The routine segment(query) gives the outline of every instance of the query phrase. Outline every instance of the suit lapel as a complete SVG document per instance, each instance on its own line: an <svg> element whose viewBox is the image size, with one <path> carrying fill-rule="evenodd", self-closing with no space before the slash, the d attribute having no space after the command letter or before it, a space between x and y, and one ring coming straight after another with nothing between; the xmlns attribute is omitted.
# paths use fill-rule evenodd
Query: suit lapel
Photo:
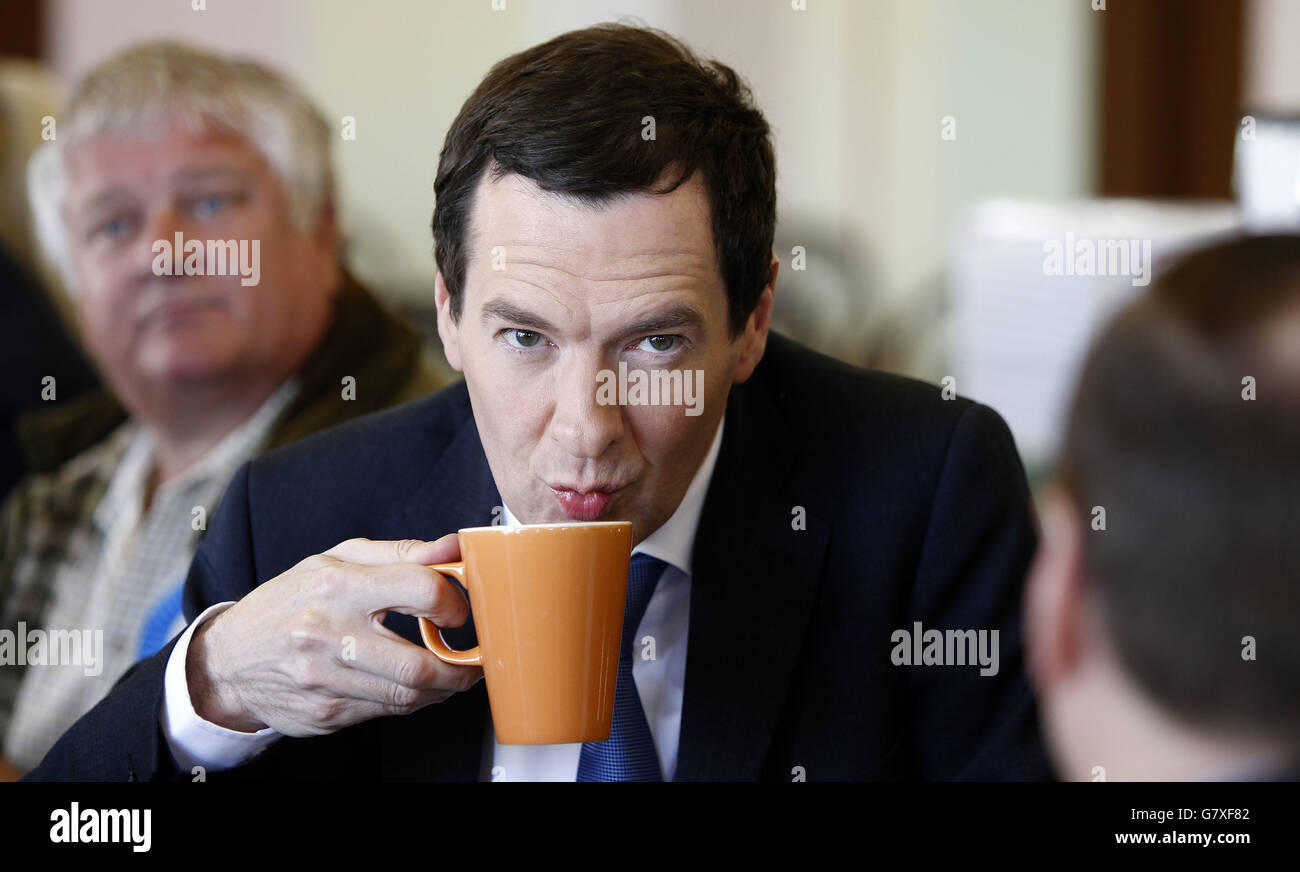
<svg viewBox="0 0 1300 872"><path fill-rule="evenodd" d="M807 503L807 495L800 497L797 482L786 482L800 449L766 388L755 379L733 390L729 400L723 442L705 502L694 545L686 671L678 761L674 780L757 780L783 706L823 566L829 529L821 519L806 516L806 529L794 529L794 507Z"/></svg>
<svg viewBox="0 0 1300 872"><path fill-rule="evenodd" d="M500 505L499 493L492 477L469 405L466 386L461 382L447 390L460 392L462 402L460 427L450 443L414 492L405 509L405 518L417 535L434 538L464 527L491 524L494 507Z"/></svg>

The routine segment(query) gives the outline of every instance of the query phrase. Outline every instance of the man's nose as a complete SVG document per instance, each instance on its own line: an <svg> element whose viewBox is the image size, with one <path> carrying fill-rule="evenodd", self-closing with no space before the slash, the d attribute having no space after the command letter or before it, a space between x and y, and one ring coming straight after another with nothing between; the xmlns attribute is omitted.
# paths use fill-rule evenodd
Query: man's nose
<svg viewBox="0 0 1300 872"><path fill-rule="evenodd" d="M160 250L155 250L155 245L164 240L167 245L161 248L161 255L171 252L169 260L173 267L173 272L182 272L185 255L183 247L178 249L176 243L176 234L181 233L183 237L182 245L190 239L184 217L171 203L155 207L147 212L138 237L134 240L136 269L142 274L155 275L154 264L160 257Z"/></svg>
<svg viewBox="0 0 1300 872"><path fill-rule="evenodd" d="M552 436L566 452L575 457L584 459L600 457L623 433L622 409L615 403L601 402L606 393L617 397L615 391L601 392L599 399L597 389L602 377L611 378L610 371L602 367L602 361L593 357L577 358L560 365L563 369L558 377L557 395L551 429Z"/></svg>

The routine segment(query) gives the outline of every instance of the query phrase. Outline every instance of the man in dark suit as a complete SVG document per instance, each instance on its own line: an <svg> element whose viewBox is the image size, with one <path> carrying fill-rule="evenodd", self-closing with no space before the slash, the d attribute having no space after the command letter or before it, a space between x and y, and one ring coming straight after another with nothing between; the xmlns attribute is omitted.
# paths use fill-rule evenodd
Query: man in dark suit
<svg viewBox="0 0 1300 872"><path fill-rule="evenodd" d="M775 171L767 125L731 69L698 61L682 44L647 28L603 26L566 34L500 62L468 100L447 136L436 182L437 303L444 350L466 381L411 405L337 428L255 461L238 473L188 576L185 608L194 623L163 652L138 664L107 699L63 737L33 778L188 779L195 769L247 778L608 779L610 770L589 764L589 746L503 746L494 742L481 668L445 665L416 643L415 615L455 628L469 616L460 590L426 566L458 557L455 529L495 522L630 519L635 552L657 576L643 618L624 629L656 637L658 657L629 671L636 692L622 713L641 728L612 738L615 757L649 755L648 780L1045 778L1046 770L1021 661L1018 590L1035 541L1028 491L1009 432L993 411L919 382L845 366L769 332L774 286ZM653 403L600 389L612 375L674 373L684 389Z"/></svg>

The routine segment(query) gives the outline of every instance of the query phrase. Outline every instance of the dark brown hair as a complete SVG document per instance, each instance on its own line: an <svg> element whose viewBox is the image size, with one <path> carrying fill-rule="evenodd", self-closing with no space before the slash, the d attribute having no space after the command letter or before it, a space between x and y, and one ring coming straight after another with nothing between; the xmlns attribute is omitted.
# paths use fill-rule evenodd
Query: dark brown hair
<svg viewBox="0 0 1300 872"><path fill-rule="evenodd" d="M1120 660L1136 682L1169 711L1201 725L1294 737L1300 724L1300 377L1299 356L1281 345L1285 325L1300 326L1300 236L1259 236L1221 242L1187 256L1156 282L1150 293L1123 309L1092 344L1070 412L1061 457L1061 477L1084 521L1084 571ZM1092 529L1093 509L1105 508L1106 530ZM1254 638L1256 659L1242 657L1247 635Z"/></svg>
<svg viewBox="0 0 1300 872"><path fill-rule="evenodd" d="M453 316L459 319L467 264L466 245L474 190L486 169L497 178L515 172L547 191L558 192L595 204L634 192L670 193L700 169L710 201L715 249L727 291L730 335L739 334L769 280L776 213L775 164L768 124L753 103L751 93L732 69L715 61L701 61L681 42L658 30L621 24L604 24L563 35L497 62L463 106L445 138L435 183L436 204L432 222L436 260L449 292ZM646 117L654 118L655 138L643 138Z"/></svg>

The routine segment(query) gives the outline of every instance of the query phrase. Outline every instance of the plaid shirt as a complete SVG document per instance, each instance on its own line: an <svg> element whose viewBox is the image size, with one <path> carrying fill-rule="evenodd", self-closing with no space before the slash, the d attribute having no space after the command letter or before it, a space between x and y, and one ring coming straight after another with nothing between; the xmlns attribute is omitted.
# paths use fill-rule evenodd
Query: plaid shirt
<svg viewBox="0 0 1300 872"><path fill-rule="evenodd" d="M5 730L4 756L21 769L34 768L62 733L99 701L137 658L157 652L183 625L180 595L189 562L226 486L240 465L260 452L276 420L299 389L292 377L271 394L248 419L214 446L194 467L157 488L145 510L146 486L155 468L154 441L149 431L128 420L105 440L53 473L31 478L10 503L10 530L25 531L11 575L1 627L16 629L20 620L30 629L80 631L83 654L77 664L54 664L54 644L48 646L47 662L40 669L0 665L0 724ZM89 639L102 639L102 650L83 648Z"/></svg>

